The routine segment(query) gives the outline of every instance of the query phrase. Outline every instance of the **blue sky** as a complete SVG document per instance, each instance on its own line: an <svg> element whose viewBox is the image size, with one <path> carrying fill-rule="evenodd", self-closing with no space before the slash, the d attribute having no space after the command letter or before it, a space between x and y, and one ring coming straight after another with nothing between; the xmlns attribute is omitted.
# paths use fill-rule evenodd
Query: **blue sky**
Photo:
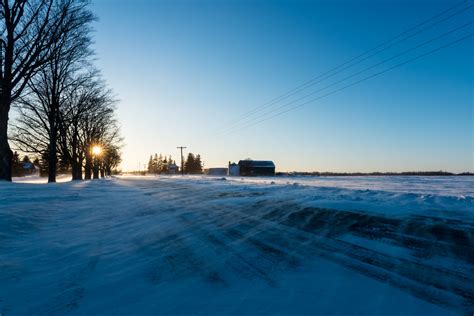
<svg viewBox="0 0 474 316"><path fill-rule="evenodd" d="M185 145L192 153L200 153L207 167L225 166L228 162L246 158L274 160L279 171L303 170L314 171L389 171L422 170L474 171L474 42L473 37L379 76L284 114L247 128L229 129L245 113L381 43L457 3L453 1L328 1L226 1L94 0L92 8L99 18L95 26L97 63L108 83L120 100L118 116L125 139L123 170L137 169L139 161L143 165L152 153L172 154L177 160L179 154L176 146ZM466 23L474 20L474 7L438 25L298 94L295 98L303 96ZM474 32L474 27L470 25L412 52L377 67L334 88L339 87ZM474 3L470 0L459 9Z"/></svg>

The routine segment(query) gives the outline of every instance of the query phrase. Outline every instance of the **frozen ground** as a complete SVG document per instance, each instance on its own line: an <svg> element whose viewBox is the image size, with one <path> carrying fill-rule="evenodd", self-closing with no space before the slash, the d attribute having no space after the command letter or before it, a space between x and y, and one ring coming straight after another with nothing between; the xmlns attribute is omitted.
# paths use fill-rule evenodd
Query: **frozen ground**
<svg viewBox="0 0 474 316"><path fill-rule="evenodd" d="M448 177L274 178L260 179L185 177L119 177L111 180L47 185L24 183L0 183L0 314L5 315L135 315L139 314L162 315L257 314L280 315L426 315L473 314L474 307L474 177Z"/></svg>

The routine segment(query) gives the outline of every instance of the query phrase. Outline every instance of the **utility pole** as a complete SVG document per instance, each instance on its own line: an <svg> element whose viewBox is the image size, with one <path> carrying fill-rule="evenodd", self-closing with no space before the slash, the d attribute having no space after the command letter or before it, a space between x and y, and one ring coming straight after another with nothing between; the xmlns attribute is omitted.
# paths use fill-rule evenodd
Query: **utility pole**
<svg viewBox="0 0 474 316"><path fill-rule="evenodd" d="M184 164L183 159L184 161L183 154L183 149L184 149L187 147L179 146L178 145L177 149L180 149L181 155L181 172L184 177Z"/></svg>

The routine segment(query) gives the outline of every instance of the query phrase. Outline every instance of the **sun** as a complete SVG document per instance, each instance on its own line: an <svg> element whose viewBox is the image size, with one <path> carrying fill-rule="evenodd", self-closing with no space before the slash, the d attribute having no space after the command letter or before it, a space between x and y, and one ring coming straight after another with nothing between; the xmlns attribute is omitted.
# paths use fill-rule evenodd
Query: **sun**
<svg viewBox="0 0 474 316"><path fill-rule="evenodd" d="M99 156L102 152L102 148L99 146L96 145L92 147L92 154L95 156Z"/></svg>

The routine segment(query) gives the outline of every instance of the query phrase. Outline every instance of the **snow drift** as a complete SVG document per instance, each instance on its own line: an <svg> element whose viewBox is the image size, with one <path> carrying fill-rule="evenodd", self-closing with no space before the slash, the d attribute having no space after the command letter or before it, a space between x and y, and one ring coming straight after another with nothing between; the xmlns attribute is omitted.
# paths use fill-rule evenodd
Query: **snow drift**
<svg viewBox="0 0 474 316"><path fill-rule="evenodd" d="M403 314L424 315L466 314L474 311L474 178L371 177L349 178L271 178L265 179L195 177L121 177L110 180L46 185L19 183L0 183L0 313L8 315L55 314L179 314L183 315L236 314L335 314L394 315Z"/></svg>

